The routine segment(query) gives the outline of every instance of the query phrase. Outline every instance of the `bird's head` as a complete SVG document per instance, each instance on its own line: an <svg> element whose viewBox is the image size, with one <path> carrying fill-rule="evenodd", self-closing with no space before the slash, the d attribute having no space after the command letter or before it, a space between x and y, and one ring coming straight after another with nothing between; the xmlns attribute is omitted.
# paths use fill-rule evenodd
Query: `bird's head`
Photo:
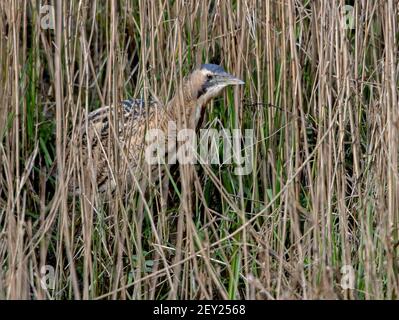
<svg viewBox="0 0 399 320"><path fill-rule="evenodd" d="M245 83L238 78L226 72L221 66L213 64L203 64L197 69L193 71L189 77L189 80L191 84L192 95L197 101L199 105L204 105L213 98L217 96L221 93L224 88L230 85L241 85Z"/></svg>

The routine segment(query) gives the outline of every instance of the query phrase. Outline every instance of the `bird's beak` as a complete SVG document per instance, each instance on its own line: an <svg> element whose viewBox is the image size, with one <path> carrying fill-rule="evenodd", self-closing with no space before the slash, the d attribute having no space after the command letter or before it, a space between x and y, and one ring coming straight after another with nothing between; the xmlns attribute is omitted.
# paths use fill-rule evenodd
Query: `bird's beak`
<svg viewBox="0 0 399 320"><path fill-rule="evenodd" d="M224 73L226 74L221 75L219 81L225 85L241 85L245 84L245 82L238 78L228 73Z"/></svg>

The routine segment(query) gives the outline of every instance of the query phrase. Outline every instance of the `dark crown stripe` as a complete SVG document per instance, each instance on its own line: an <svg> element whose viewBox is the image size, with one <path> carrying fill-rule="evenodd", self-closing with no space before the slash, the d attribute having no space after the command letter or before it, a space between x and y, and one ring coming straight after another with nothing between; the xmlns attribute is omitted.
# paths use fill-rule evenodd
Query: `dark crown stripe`
<svg viewBox="0 0 399 320"><path fill-rule="evenodd" d="M210 64L204 64L202 65L201 66L201 70L207 70L213 73L223 73L226 71L220 65Z"/></svg>

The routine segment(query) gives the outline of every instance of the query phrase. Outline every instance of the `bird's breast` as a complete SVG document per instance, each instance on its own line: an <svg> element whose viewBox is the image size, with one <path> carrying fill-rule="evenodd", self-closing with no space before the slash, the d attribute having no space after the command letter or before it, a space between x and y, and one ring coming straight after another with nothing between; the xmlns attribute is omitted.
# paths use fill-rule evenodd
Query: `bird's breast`
<svg viewBox="0 0 399 320"><path fill-rule="evenodd" d="M202 113L203 109L202 105L198 105L196 106L195 115L195 124L197 125L199 122L202 116Z"/></svg>

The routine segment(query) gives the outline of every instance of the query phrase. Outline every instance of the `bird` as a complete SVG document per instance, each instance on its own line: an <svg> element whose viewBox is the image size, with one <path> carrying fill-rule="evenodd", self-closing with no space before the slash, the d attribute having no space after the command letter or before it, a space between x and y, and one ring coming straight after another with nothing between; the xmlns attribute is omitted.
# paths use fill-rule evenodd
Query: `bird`
<svg viewBox="0 0 399 320"><path fill-rule="evenodd" d="M166 132L169 121L176 123L177 130L186 129L197 130L201 125L201 119L209 102L222 93L223 89L229 86L241 85L245 82L224 70L222 66L214 64L202 64L184 77L180 86L176 86L176 91L171 100L164 104L151 100L146 102L142 99L127 99L116 105L102 107L89 113L70 140L70 148L66 159L68 173L67 178L68 192L73 195L78 195L84 192L80 187L84 183L94 186L99 193L104 193L108 190L114 190L116 186L116 174L128 180L133 168L136 173L142 169L141 161L145 147L145 132L150 129L159 129ZM113 169L113 164L118 158L119 164L117 174ZM109 147L113 148L114 152L110 154Z"/></svg>

